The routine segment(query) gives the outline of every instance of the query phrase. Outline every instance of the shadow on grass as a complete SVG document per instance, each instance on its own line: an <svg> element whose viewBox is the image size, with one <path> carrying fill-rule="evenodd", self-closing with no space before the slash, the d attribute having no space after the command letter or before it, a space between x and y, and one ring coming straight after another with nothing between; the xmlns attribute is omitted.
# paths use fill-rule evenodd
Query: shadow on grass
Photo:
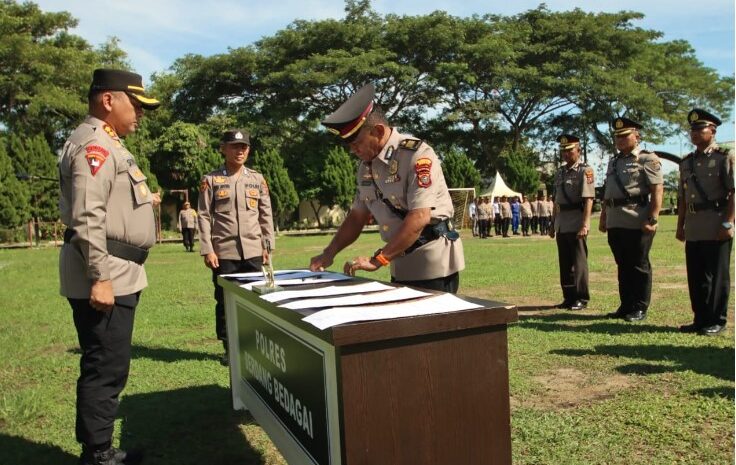
<svg viewBox="0 0 736 465"><path fill-rule="evenodd" d="M679 371L690 371L700 374L712 376L719 379L730 381L734 381L734 349L729 347L724 348L707 346L698 347L666 345L612 345L610 346L598 346L592 350L564 349L550 351L554 354L573 356L579 356L600 355L632 359L641 359L651 361L656 363L634 363L622 365L617 368L620 373L631 374L645 375Z"/></svg>
<svg viewBox="0 0 736 465"><path fill-rule="evenodd" d="M186 350L157 347L150 347L137 345L133 345L131 359L138 359L142 358L165 362L173 362L189 360L198 361L208 361L212 360L216 361L220 360L219 356L204 352L198 352ZM68 353L80 355L82 350L78 347L67 349Z"/></svg>
<svg viewBox="0 0 736 465"><path fill-rule="evenodd" d="M41 444L33 442L21 437L0 434L0 464L7 464L60 465L72 465L77 463L78 457L67 453L57 446L46 444Z"/></svg>
<svg viewBox="0 0 736 465"><path fill-rule="evenodd" d="M608 318L604 315L583 314L571 312L525 315L519 312L520 321L519 326L549 332L569 331L582 332L592 332L606 334L628 334L651 333L666 333L679 332L677 328L637 323L629 323L616 319ZM596 322L588 324L564 324L564 322Z"/></svg>
<svg viewBox="0 0 736 465"><path fill-rule="evenodd" d="M121 433L121 448L141 448L145 450L146 462L159 465L205 464L214 465L238 464L243 465L262 465L264 462L260 454L251 447L239 427L254 422L248 413L232 411L230 390L216 384L175 390L125 396L120 405L119 415L123 418Z"/></svg>
<svg viewBox="0 0 736 465"><path fill-rule="evenodd" d="M705 397L715 397L727 399L734 402L734 388L727 386L722 386L720 387L707 388L695 391L695 393L701 395Z"/></svg>

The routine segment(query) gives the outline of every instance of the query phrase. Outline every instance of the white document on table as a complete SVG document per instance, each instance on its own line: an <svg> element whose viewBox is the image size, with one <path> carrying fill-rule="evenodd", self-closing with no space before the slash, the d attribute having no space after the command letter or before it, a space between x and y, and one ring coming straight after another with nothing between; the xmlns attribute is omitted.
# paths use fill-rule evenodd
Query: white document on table
<svg viewBox="0 0 736 465"><path fill-rule="evenodd" d="M341 307L325 309L302 319L320 329L325 329L336 325L350 322L375 320L443 313L478 308L482 308L482 306L461 299L451 294L443 294L432 297L406 302L385 305L367 306Z"/></svg>
<svg viewBox="0 0 736 465"><path fill-rule="evenodd" d="M430 295L429 293L406 287L401 287L381 292L359 295L343 296L324 298L297 300L280 306L281 307L293 310L324 307L333 307L357 305L364 305L389 302L404 301Z"/></svg>
<svg viewBox="0 0 736 465"><path fill-rule="evenodd" d="M324 297L349 294L356 294L380 291L394 289L394 287L378 282L372 281L370 282L350 285L336 286L331 286L314 289L290 290L280 291L261 295L260 298L273 303L291 299L302 299L318 297Z"/></svg>
<svg viewBox="0 0 736 465"><path fill-rule="evenodd" d="M307 272L303 273L299 273L276 276L274 278L275 284L281 286L312 284L334 282L353 279L352 278L343 274L328 272ZM253 286L266 284L265 280L260 280L239 285L241 287L251 291Z"/></svg>

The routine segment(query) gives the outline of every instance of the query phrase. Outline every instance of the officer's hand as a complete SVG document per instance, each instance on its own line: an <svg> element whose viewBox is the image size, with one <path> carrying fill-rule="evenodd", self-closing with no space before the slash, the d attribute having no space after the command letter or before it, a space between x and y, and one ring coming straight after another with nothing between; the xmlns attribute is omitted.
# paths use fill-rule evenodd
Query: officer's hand
<svg viewBox="0 0 736 465"><path fill-rule="evenodd" d="M161 204L161 194L158 192L154 193L152 193L152 205L155 207Z"/></svg>
<svg viewBox="0 0 736 465"><path fill-rule="evenodd" d="M371 272L379 269L370 261L370 257L357 257L352 260L345 263L344 266L344 274L351 276L355 276L355 272L358 270L362 270Z"/></svg>
<svg viewBox="0 0 736 465"><path fill-rule="evenodd" d="M262 252L262 260L264 265L268 265L270 261L270 257L268 251L269 250L263 249Z"/></svg>
<svg viewBox="0 0 736 465"><path fill-rule="evenodd" d="M675 235L676 239L680 241L680 242L684 242L685 240L685 233L684 228L680 227L679 226L676 230L676 234Z"/></svg>
<svg viewBox="0 0 736 465"><path fill-rule="evenodd" d="M649 234L653 234L656 232L657 226L646 223L641 228L644 233Z"/></svg>
<svg viewBox="0 0 736 465"><path fill-rule="evenodd" d="M212 252L204 256L204 262L207 267L214 270L215 269L219 268L219 260L217 256L214 252Z"/></svg>
<svg viewBox="0 0 736 465"><path fill-rule="evenodd" d="M716 240L721 241L725 241L730 239L734 237L734 228L726 229L722 227L719 227L719 229Z"/></svg>
<svg viewBox="0 0 736 465"><path fill-rule="evenodd" d="M323 252L323 253L317 256L311 258L310 263L310 271L316 272L317 271L323 271L330 266L333 262L333 258Z"/></svg>
<svg viewBox="0 0 736 465"><path fill-rule="evenodd" d="M587 225L583 225L579 231L578 230L577 237L581 239L583 238L586 238L589 233L589 228Z"/></svg>
<svg viewBox="0 0 736 465"><path fill-rule="evenodd" d="M114 303L114 297L112 285L112 280L106 280L104 281L95 281L92 285L90 295L90 305L98 311L107 312L113 309Z"/></svg>

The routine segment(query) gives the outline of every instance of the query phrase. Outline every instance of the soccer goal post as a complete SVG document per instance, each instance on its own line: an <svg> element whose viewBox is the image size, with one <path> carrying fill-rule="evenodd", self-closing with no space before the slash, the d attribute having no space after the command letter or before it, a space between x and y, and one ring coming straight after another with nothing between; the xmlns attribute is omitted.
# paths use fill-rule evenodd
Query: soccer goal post
<svg viewBox="0 0 736 465"><path fill-rule="evenodd" d="M452 201L454 209L453 223L454 223L456 229L460 229L472 227L470 216L468 211L468 207L475 197L475 188L450 188L449 191Z"/></svg>

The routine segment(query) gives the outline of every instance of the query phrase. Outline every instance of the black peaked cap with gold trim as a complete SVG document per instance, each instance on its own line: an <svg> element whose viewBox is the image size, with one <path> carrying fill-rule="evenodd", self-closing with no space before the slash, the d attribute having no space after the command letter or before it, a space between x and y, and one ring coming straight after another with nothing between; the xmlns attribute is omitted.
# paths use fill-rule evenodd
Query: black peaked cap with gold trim
<svg viewBox="0 0 736 465"><path fill-rule="evenodd" d="M143 108L149 110L154 110L160 105L159 101L146 95L143 85L141 75L127 71L112 69L96 69L93 73L93 79L90 88L90 93L104 91L121 91L125 92L130 96L140 102Z"/></svg>
<svg viewBox="0 0 736 465"><path fill-rule="evenodd" d="M335 111L326 117L321 123L324 126L331 132L339 137L345 142L349 142L357 133L363 125L366 119L372 111L374 106L375 88L373 84L369 83L361 88L354 94Z"/></svg>
<svg viewBox="0 0 736 465"><path fill-rule="evenodd" d="M614 135L626 135L630 133L634 130L642 129L642 125L637 122L627 118L620 117L615 119L612 123L614 130Z"/></svg>
<svg viewBox="0 0 736 465"><path fill-rule="evenodd" d="M573 135L568 134L559 135L556 140L560 144L559 147L562 150L569 150L573 148L579 144L580 139Z"/></svg>
<svg viewBox="0 0 736 465"><path fill-rule="evenodd" d="M708 126L712 126L716 127L721 125L722 121L718 117L707 111L702 109L695 108L689 112L688 117L688 121L692 129L699 129Z"/></svg>

